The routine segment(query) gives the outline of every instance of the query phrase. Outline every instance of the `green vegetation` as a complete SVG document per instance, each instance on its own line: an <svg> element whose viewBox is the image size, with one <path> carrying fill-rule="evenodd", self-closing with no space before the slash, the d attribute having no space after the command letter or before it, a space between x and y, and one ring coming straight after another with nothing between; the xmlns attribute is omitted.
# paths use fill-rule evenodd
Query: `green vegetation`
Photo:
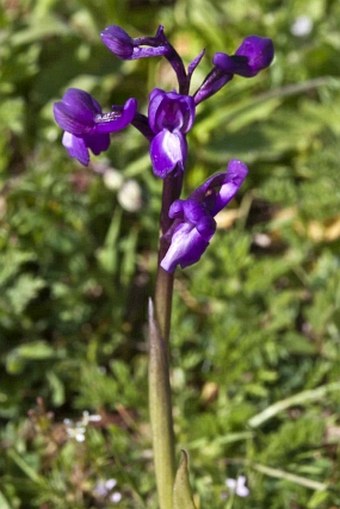
<svg viewBox="0 0 340 509"><path fill-rule="evenodd" d="M340 3L332 0L257 0L251 3L238 0L69 0L3 0L0 9L0 372L0 509L82 509L86 508L157 509L147 405L146 309L155 274L161 185L152 175L145 141L131 127L115 136L107 158L97 157L86 170L68 157L60 142L60 131L52 119L52 105L70 85L86 89L104 105L119 104L132 95L145 105L148 92L155 85L171 89L174 82L166 64L155 61L120 62L100 43L99 32L109 24L120 24L132 35L153 33L160 22L188 63L205 46L207 53L198 76L208 72L214 51L232 52L246 35L255 33L273 38L277 55L270 69L251 80L236 78L214 98L200 106L196 125L189 137L191 161L185 184L187 192L234 157L245 160L251 172L233 205L218 216L219 231L199 264L177 273L172 326L171 353L174 414L178 447L189 451L193 489L201 508L335 509L340 506L339 446L340 238L340 90ZM226 479L246 474L249 497L227 496ZM132 179L137 185L137 194L131 207L127 185ZM297 19L308 15L304 36L298 33ZM100 489L104 481L116 479L104 489Z"/></svg>

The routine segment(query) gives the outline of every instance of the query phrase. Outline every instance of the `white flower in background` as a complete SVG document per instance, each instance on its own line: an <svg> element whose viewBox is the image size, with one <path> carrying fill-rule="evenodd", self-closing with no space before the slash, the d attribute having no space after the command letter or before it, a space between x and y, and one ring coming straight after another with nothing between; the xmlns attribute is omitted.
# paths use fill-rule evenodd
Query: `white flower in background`
<svg viewBox="0 0 340 509"><path fill-rule="evenodd" d="M250 491L246 485L245 486L246 481L246 477L244 475L240 475L236 479L230 478L226 479L226 485L229 489L229 490L237 495L237 496L242 497L246 497L249 495Z"/></svg>
<svg viewBox="0 0 340 509"><path fill-rule="evenodd" d="M313 28L313 22L311 18L309 16L305 15L301 15L296 18L291 26L291 32L294 36L298 37L302 37L306 36L310 34Z"/></svg>
<svg viewBox="0 0 340 509"><path fill-rule="evenodd" d="M71 419L67 418L63 420L68 436L73 439L80 443L85 441L86 428L90 422L98 422L101 420L101 416L96 414L92 415L87 411L84 411L81 420L75 422Z"/></svg>
<svg viewBox="0 0 340 509"><path fill-rule="evenodd" d="M63 421L65 426L67 434L70 438L75 440L80 443L85 441L85 438L86 428L82 423L81 421L77 422L75 422L72 420L67 418Z"/></svg>
<svg viewBox="0 0 340 509"><path fill-rule="evenodd" d="M119 503L122 499L122 494L120 492L116 491L115 492L114 491L110 497L110 501L116 504L117 503Z"/></svg>
<svg viewBox="0 0 340 509"><path fill-rule="evenodd" d="M107 480L99 480L93 489L93 494L97 497L102 499L108 497L108 500L115 504L119 503L122 499L122 495L118 490L111 491L116 487L117 483L116 479L112 478Z"/></svg>
<svg viewBox="0 0 340 509"><path fill-rule="evenodd" d="M117 195L118 201L122 208L129 212L136 212L141 209L142 205L142 191L139 185L136 180L131 179L124 182L124 183L119 190Z"/></svg>
<svg viewBox="0 0 340 509"><path fill-rule="evenodd" d="M81 422L84 426L87 426L89 423L94 422L100 422L101 420L101 416L97 414L91 414L87 411L84 411L83 414Z"/></svg>
<svg viewBox="0 0 340 509"><path fill-rule="evenodd" d="M117 484L117 483L116 479L112 478L111 479L105 480L99 480L96 484L93 490L94 495L98 497L102 497L103 498L109 495L111 491Z"/></svg>
<svg viewBox="0 0 340 509"><path fill-rule="evenodd" d="M120 189L123 184L123 179L124 181L122 174L117 170L110 168L103 173L103 181L105 186L110 190L116 191Z"/></svg>

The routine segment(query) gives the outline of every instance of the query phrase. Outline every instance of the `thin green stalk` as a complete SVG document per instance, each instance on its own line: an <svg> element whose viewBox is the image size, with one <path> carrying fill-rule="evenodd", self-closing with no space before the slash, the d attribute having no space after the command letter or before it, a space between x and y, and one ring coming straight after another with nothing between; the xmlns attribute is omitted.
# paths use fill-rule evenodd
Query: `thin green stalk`
<svg viewBox="0 0 340 509"><path fill-rule="evenodd" d="M159 504L160 509L173 509L173 489L175 474L174 441L173 425L171 401L171 391L169 377L169 369L167 345L160 333L160 330L154 315L153 305L150 298L149 307L149 392L149 406L153 445L155 470Z"/></svg>
<svg viewBox="0 0 340 509"><path fill-rule="evenodd" d="M279 401L269 406L264 410L250 419L248 423L253 429L258 427L278 414L286 410L292 406L299 405L304 405L310 402L320 400L330 393L335 391L336 392L340 390L340 382L336 382L321 386L314 389L304 391Z"/></svg>

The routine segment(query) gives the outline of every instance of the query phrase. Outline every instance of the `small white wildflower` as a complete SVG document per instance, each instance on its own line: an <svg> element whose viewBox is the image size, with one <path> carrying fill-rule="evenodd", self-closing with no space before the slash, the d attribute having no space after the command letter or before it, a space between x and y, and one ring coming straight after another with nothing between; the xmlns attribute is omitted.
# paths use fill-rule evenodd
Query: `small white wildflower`
<svg viewBox="0 0 340 509"><path fill-rule="evenodd" d="M126 181L122 186L118 192L117 198L122 208L129 212L136 212L141 209L142 205L142 191L137 181L131 179Z"/></svg>
<svg viewBox="0 0 340 509"><path fill-rule="evenodd" d="M272 242L270 236L264 233L256 233L254 236L254 243L260 247L265 248L270 246Z"/></svg>
<svg viewBox="0 0 340 509"><path fill-rule="evenodd" d="M97 414L92 414L94 415L89 415L88 419L90 423L91 422L100 422L102 419L101 415Z"/></svg>
<svg viewBox="0 0 340 509"><path fill-rule="evenodd" d="M101 420L101 416L96 414L92 415L88 411L84 411L81 418L77 423L67 417L63 420L68 436L73 439L80 443L85 441L86 435L86 430L90 422L97 422Z"/></svg>
<svg viewBox="0 0 340 509"><path fill-rule="evenodd" d="M116 479L112 478L111 479L105 480L99 480L96 484L93 490L94 495L101 498L104 498L108 496L112 490L117 484L117 483Z"/></svg>
<svg viewBox="0 0 340 509"><path fill-rule="evenodd" d="M105 485L106 481L103 480L99 480L96 484L93 489L93 494L97 497L105 498L108 493L108 491Z"/></svg>
<svg viewBox="0 0 340 509"><path fill-rule="evenodd" d="M226 481L226 485L229 489L230 491L234 492L237 496L242 497L246 497L249 495L250 491L245 484L246 482L246 477L242 475L240 475L236 479L228 478Z"/></svg>
<svg viewBox="0 0 340 509"><path fill-rule="evenodd" d="M85 429L83 428L81 429L76 429L74 433L74 438L77 442L81 443L85 441Z"/></svg>
<svg viewBox="0 0 340 509"><path fill-rule="evenodd" d="M82 415L81 425L85 426L86 427L91 422L100 422L101 420L101 416L96 414L90 414L89 411L84 411Z"/></svg>
<svg viewBox="0 0 340 509"><path fill-rule="evenodd" d="M313 28L313 21L309 16L305 15L301 15L296 18L293 23L290 30L293 35L297 37L302 37L306 36L310 34Z"/></svg>
<svg viewBox="0 0 340 509"><path fill-rule="evenodd" d="M117 484L117 480L113 478L112 478L105 481L105 486L108 491L112 490Z"/></svg>
<svg viewBox="0 0 340 509"><path fill-rule="evenodd" d="M115 504L120 502L122 499L122 494L120 492L116 491L115 492L111 494L110 499L111 502L115 503Z"/></svg>
<svg viewBox="0 0 340 509"><path fill-rule="evenodd" d="M122 187L123 183L123 178L122 174L118 171L114 169L110 168L111 169L106 169L106 170L103 174L103 181L105 186L110 190L116 191Z"/></svg>

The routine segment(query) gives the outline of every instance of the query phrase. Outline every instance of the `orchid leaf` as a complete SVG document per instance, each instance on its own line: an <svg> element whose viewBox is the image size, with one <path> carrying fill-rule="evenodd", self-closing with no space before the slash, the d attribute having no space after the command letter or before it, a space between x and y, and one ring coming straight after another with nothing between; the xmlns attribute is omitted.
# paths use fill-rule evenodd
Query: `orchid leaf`
<svg viewBox="0 0 340 509"><path fill-rule="evenodd" d="M176 474L174 486L173 509L196 509L190 485L189 476L189 469L188 465L189 461L189 457L187 451L183 450L181 451L182 455L181 460Z"/></svg>

